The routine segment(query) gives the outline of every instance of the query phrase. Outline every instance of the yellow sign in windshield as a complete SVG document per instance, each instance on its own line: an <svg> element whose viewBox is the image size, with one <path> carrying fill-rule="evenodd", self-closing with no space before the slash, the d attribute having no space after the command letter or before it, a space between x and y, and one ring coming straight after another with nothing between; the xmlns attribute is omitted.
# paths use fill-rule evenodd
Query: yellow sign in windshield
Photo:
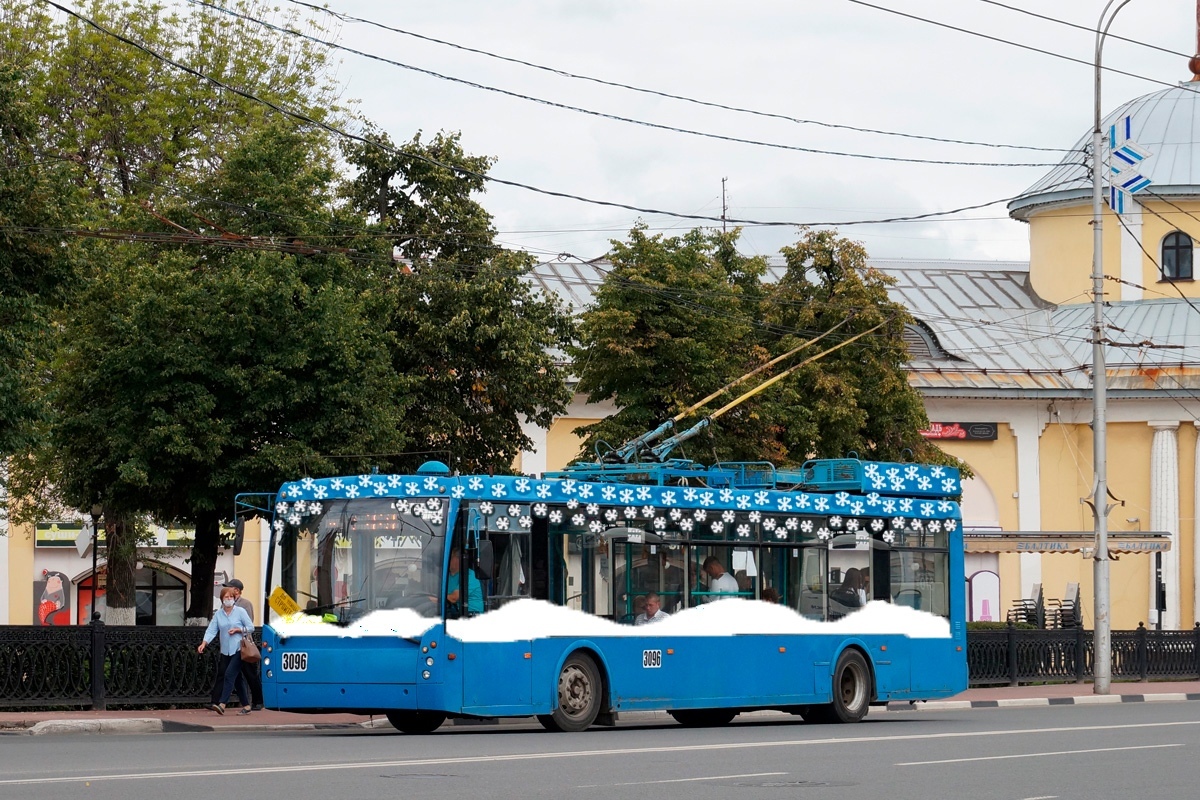
<svg viewBox="0 0 1200 800"><path fill-rule="evenodd" d="M271 594L268 599L270 607L278 614L282 617L287 617L291 615L300 613L301 609L295 600L281 587L277 587Z"/></svg>

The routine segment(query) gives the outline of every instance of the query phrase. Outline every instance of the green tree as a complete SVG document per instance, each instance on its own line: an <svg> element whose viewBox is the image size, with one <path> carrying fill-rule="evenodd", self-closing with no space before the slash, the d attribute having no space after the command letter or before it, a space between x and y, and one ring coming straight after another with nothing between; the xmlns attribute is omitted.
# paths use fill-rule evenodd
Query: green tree
<svg viewBox="0 0 1200 800"><path fill-rule="evenodd" d="M651 429L738 378L827 331L835 332L710 402L680 425L690 424L793 365L798 369L718 418L690 448L704 460L766 460L792 466L814 457L844 457L853 452L866 459L910 460L912 456L947 463L948 459L919 436L927 422L920 396L908 385L903 368L907 356L901 333L909 317L903 307L887 298L887 278L867 267L863 247L827 231L805 231L799 242L782 250L787 268L779 282L766 282L764 260L736 255L737 234L695 230L681 237L648 236L640 226L623 242L615 242L610 257L612 268L596 295L596 304L582 316L580 344L574 353L581 388L593 402L611 400L620 408L617 414L586 429L584 458L602 441L614 446ZM877 326L872 333L802 367L802 361Z"/></svg>
<svg viewBox="0 0 1200 800"><path fill-rule="evenodd" d="M521 427L525 422L547 427L570 399L561 352L573 338L573 321L554 297L541 297L523 277L534 263L528 255L505 250L495 244L491 216L471 195L483 189L482 177L492 160L463 153L457 134L440 134L424 145L419 135L401 148L392 148L385 137L376 137L377 146L357 145L346 149L346 157L359 172L343 191L354 209L373 220L408 263L407 269L388 280L383 291L388 310L379 320L393 338L393 369L420 381L408 397L413 411L405 419L405 433L418 455L390 463L393 468L410 468L433 453L445 454L453 467L466 471L510 471L519 452L533 444Z"/></svg>
<svg viewBox="0 0 1200 800"><path fill-rule="evenodd" d="M30 447L39 409L38 387L42 376L39 369L49 354L50 315L66 298L73 281L71 251L46 233L62 227L71 212L73 197L66 165L54 158L43 159L36 146L37 114L25 96L26 86L22 71L0 59L0 459Z"/></svg>
<svg viewBox="0 0 1200 800"><path fill-rule="evenodd" d="M198 252L94 240L82 246L81 269L57 329L55 361L41 384L52 412L39 447L14 470L31 515L55 494L75 509L102 503L108 532L110 622L132 622L132 579L138 521L145 512L208 515L200 523L200 574L216 557L216 507L227 517L229 492L218 502L214 498L237 473L207 475L201 465L226 464L236 436L256 454L250 461L263 474L270 463L284 461L292 466L306 448L330 452L321 444L285 442L292 432L265 422L267 432L279 437L273 448L221 418L220 401L236 403L226 391L251 390L263 416L295 414L295 405L266 393L296 389L295 383L275 376L289 365L327 379L320 365L353 351L366 360L376 340L359 341L357 330L313 331L336 316L353 326L361 306L351 287L324 294L333 278L305 273L309 264L260 253ZM0 0L0 57L24 67L24 92L36 121L32 149L73 165L76 184L91 200L74 214L74 226L182 235L178 229L161 224L166 215L191 202L246 137L279 117L275 110L166 63L167 57L270 102L322 120L338 115L322 49L210 10L107 0L88 2L83 13L111 34L69 16L54 18L20 0ZM259 320L231 320L233 304L250 302L255 286L296 316L275 324L300 323L309 340L293 345L284 327L269 331L246 330ZM274 347L278 358L252 377L237 374L236 354L253 361L242 348ZM332 380L325 386L296 392L297 403L328 391L347 393L346 383ZM273 13L268 3L234 0L235 9L252 16ZM255 242L241 237L263 232L261 225L247 234L230 226L230 244L255 250ZM228 345L225 361L206 361L216 340ZM179 212L176 222L186 229L202 225L194 214ZM226 204L251 204L254 198L233 192L223 195ZM325 348L320 354L298 352L316 340ZM235 372L217 381L213 374L222 364ZM212 484L208 493L196 486L201 475ZM300 437L319 425L295 426ZM374 389L379 376L372 374L364 383ZM211 582L197 573L193 587Z"/></svg>
<svg viewBox="0 0 1200 800"><path fill-rule="evenodd" d="M579 378L579 389L593 402L612 400L620 409L615 415L585 428L585 455L604 443L612 447L655 427L768 359L757 332L764 259L740 256L735 249L738 234L696 229L680 237L649 236L643 224L632 229L626 242L614 242L609 257L611 268L596 293L594 306L581 315L579 344L572 352ZM715 451L722 458L748 453L746 445L770 440L769 423L743 408L683 448L708 455ZM702 412L680 422L683 427L700 419Z"/></svg>

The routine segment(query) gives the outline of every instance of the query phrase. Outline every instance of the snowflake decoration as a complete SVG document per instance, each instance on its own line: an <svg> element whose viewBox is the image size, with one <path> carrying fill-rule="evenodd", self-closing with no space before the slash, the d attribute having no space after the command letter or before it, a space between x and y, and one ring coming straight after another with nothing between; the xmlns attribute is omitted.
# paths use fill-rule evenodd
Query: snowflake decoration
<svg viewBox="0 0 1200 800"><path fill-rule="evenodd" d="M896 509L896 502L892 499L887 499L882 502L881 510L883 514L888 515L895 513Z"/></svg>
<svg viewBox="0 0 1200 800"><path fill-rule="evenodd" d="M809 495L805 493L801 493L796 499L796 506L801 509L804 510L808 509L811 503L811 499Z"/></svg>
<svg viewBox="0 0 1200 800"><path fill-rule="evenodd" d="M820 540L827 541L832 538L832 533L827 527L823 527L817 530L817 535Z"/></svg>
<svg viewBox="0 0 1200 800"><path fill-rule="evenodd" d="M866 505L873 507L880 505L881 501L880 495L876 492L872 492L866 496Z"/></svg>
<svg viewBox="0 0 1200 800"><path fill-rule="evenodd" d="M549 521L553 524L560 524L563 520L563 513L560 509L555 509L549 513Z"/></svg>
<svg viewBox="0 0 1200 800"><path fill-rule="evenodd" d="M572 497L567 501L567 508L571 510L576 510L579 506L579 502L576 498Z"/></svg>
<svg viewBox="0 0 1200 800"><path fill-rule="evenodd" d="M814 527L812 520L804 519L800 524L800 529L802 533L807 534L812 534Z"/></svg>
<svg viewBox="0 0 1200 800"><path fill-rule="evenodd" d="M275 531L277 535L282 533L284 529L286 523L283 519L277 518L272 524Z"/></svg>
<svg viewBox="0 0 1200 800"><path fill-rule="evenodd" d="M750 536L750 525L743 523L737 526L736 531L737 536L742 538L746 538Z"/></svg>
<svg viewBox="0 0 1200 800"><path fill-rule="evenodd" d="M528 478L522 478L515 479L514 486L517 492L522 493L528 493L530 486L530 482Z"/></svg>
<svg viewBox="0 0 1200 800"><path fill-rule="evenodd" d="M673 491L663 491L661 498L661 504L665 506L671 506L675 504L676 500L676 493Z"/></svg>
<svg viewBox="0 0 1200 800"><path fill-rule="evenodd" d="M745 494L739 494L736 499L736 507L741 510L747 509L751 504L751 500L749 496Z"/></svg>
<svg viewBox="0 0 1200 800"><path fill-rule="evenodd" d="M778 510L782 512L787 512L791 510L792 506L792 498L787 496L781 496L778 500Z"/></svg>
<svg viewBox="0 0 1200 800"><path fill-rule="evenodd" d="M918 489L923 491L927 491L932 487L932 482L929 477L925 476L920 476L917 481L917 485Z"/></svg>
<svg viewBox="0 0 1200 800"><path fill-rule="evenodd" d="M733 498L733 490L726 488L719 491L718 496L721 503L726 504L730 503Z"/></svg>
<svg viewBox="0 0 1200 800"><path fill-rule="evenodd" d="M720 533L724 527L724 523L719 520L713 520L711 524L711 528L714 533Z"/></svg>
<svg viewBox="0 0 1200 800"><path fill-rule="evenodd" d="M496 518L495 523L496 529L500 531L508 531L510 521L508 517L504 516Z"/></svg>
<svg viewBox="0 0 1200 800"><path fill-rule="evenodd" d="M882 540L887 543L890 544L894 543L896 538L894 533L889 531L890 532L885 532L882 536Z"/></svg>
<svg viewBox="0 0 1200 800"><path fill-rule="evenodd" d="M572 495L574 494L577 481L573 479L567 479L562 482L561 487L563 494L568 495Z"/></svg>
<svg viewBox="0 0 1200 800"><path fill-rule="evenodd" d="M685 532L691 532L693 528L694 522L690 519L683 519L680 523L681 529Z"/></svg>
<svg viewBox="0 0 1200 800"><path fill-rule="evenodd" d="M859 530L860 526L860 521L855 518L851 518L846 521L846 529L849 531L855 531Z"/></svg>
<svg viewBox="0 0 1200 800"><path fill-rule="evenodd" d="M829 508L828 498L822 497L817 497L814 503L814 507L816 511L821 512L827 511Z"/></svg>
<svg viewBox="0 0 1200 800"><path fill-rule="evenodd" d="M305 477L301 482L305 490L311 491L315 485L315 481L310 477Z"/></svg>
<svg viewBox="0 0 1200 800"><path fill-rule="evenodd" d="M680 509L676 508L672 508L669 515L672 520L677 522L681 520L683 513Z"/></svg>
<svg viewBox="0 0 1200 800"><path fill-rule="evenodd" d="M790 531L794 531L798 529L799 525L799 520L793 517L789 517L785 523L785 528Z"/></svg>
<svg viewBox="0 0 1200 800"><path fill-rule="evenodd" d="M591 516L595 516L599 514L599 505L596 503L588 503L586 507L586 513Z"/></svg>
<svg viewBox="0 0 1200 800"><path fill-rule="evenodd" d="M344 487L344 482L342 478L335 478L331 480L331 488L338 491L342 490Z"/></svg>
<svg viewBox="0 0 1200 800"><path fill-rule="evenodd" d="M704 521L707 516L707 512L703 509L697 509L693 512L693 516L696 521Z"/></svg>
<svg viewBox="0 0 1200 800"><path fill-rule="evenodd" d="M731 523L734 521L736 514L731 510L724 510L721 515L722 520L727 523Z"/></svg>
<svg viewBox="0 0 1200 800"><path fill-rule="evenodd" d="M643 503L651 499L651 491L649 487L642 486L636 490L636 496L638 501Z"/></svg>
<svg viewBox="0 0 1200 800"><path fill-rule="evenodd" d="M941 523L935 520L929 522L928 527L928 531L931 533L938 533L941 529Z"/></svg>
<svg viewBox="0 0 1200 800"><path fill-rule="evenodd" d="M849 502L850 496L848 492L842 491L835 494L835 502L840 506L845 506Z"/></svg>
<svg viewBox="0 0 1200 800"><path fill-rule="evenodd" d="M319 503L315 502L311 502L309 506L309 511L310 515L316 516L321 514L323 510L323 506Z"/></svg>
<svg viewBox="0 0 1200 800"><path fill-rule="evenodd" d="M579 486L578 491L580 498L586 500L591 498L594 492L594 488L591 484L585 483Z"/></svg>
<svg viewBox="0 0 1200 800"><path fill-rule="evenodd" d="M541 518L546 516L548 511L548 505L544 503L535 503L532 508L532 512L534 516Z"/></svg>
<svg viewBox="0 0 1200 800"><path fill-rule="evenodd" d="M955 480L947 478L942 481L942 490L947 493L956 493L958 488L957 483Z"/></svg>
<svg viewBox="0 0 1200 800"><path fill-rule="evenodd" d="M292 525L295 526L299 525L301 518L298 514L293 513L287 517L287 522Z"/></svg>
<svg viewBox="0 0 1200 800"><path fill-rule="evenodd" d="M653 525L655 528L660 530L665 528L667 524L666 518L659 516L654 518Z"/></svg>
<svg viewBox="0 0 1200 800"><path fill-rule="evenodd" d="M528 516L523 516L519 518L519 524L521 528L526 529L530 528L532 525L532 518Z"/></svg>
<svg viewBox="0 0 1200 800"><path fill-rule="evenodd" d="M536 494L539 499L548 499L552 493L550 485L544 482L539 482L536 489Z"/></svg>
<svg viewBox="0 0 1200 800"><path fill-rule="evenodd" d="M374 494L378 496L384 496L387 492L387 488L385 483L379 483L373 484L373 488Z"/></svg>
<svg viewBox="0 0 1200 800"><path fill-rule="evenodd" d="M868 477L873 477L879 474L879 468L878 464L873 463L869 463L864 466L864 475Z"/></svg>
<svg viewBox="0 0 1200 800"><path fill-rule="evenodd" d="M754 493L754 502L756 505L763 506L768 504L769 500L769 494L765 491L759 491Z"/></svg>
<svg viewBox="0 0 1200 800"><path fill-rule="evenodd" d="M919 473L919 468L914 465L905 466L904 474L906 479L910 481L916 479Z"/></svg>
<svg viewBox="0 0 1200 800"><path fill-rule="evenodd" d="M359 490L358 486L351 484L346 487L345 493L348 498L352 499L357 498L359 494Z"/></svg>
<svg viewBox="0 0 1200 800"><path fill-rule="evenodd" d="M585 524L586 519L583 514L576 514L571 517L571 521L574 526L581 526Z"/></svg>
<svg viewBox="0 0 1200 800"><path fill-rule="evenodd" d="M427 476L424 480L424 486L426 490L431 491L436 489L438 485L438 478L434 476Z"/></svg>
<svg viewBox="0 0 1200 800"><path fill-rule="evenodd" d="M290 505L286 501L277 503L275 509L277 514L286 515L290 509Z"/></svg>
<svg viewBox="0 0 1200 800"><path fill-rule="evenodd" d="M433 525L437 526L441 525L443 521L443 517L440 510L435 513L431 515L427 516L427 520Z"/></svg>
<svg viewBox="0 0 1200 800"><path fill-rule="evenodd" d="M698 493L695 488L685 488L683 492L684 501L693 502L696 500Z"/></svg>
<svg viewBox="0 0 1200 800"><path fill-rule="evenodd" d="M757 510L749 512L748 518L749 522L756 524L760 522L762 518L761 512Z"/></svg>
<svg viewBox="0 0 1200 800"><path fill-rule="evenodd" d="M626 519L632 520L636 518L638 513L638 509L634 506L626 506L623 512Z"/></svg>
<svg viewBox="0 0 1200 800"><path fill-rule="evenodd" d="M623 504L628 505L634 501L634 492L630 489L623 489L618 492L619 501Z"/></svg>
<svg viewBox="0 0 1200 800"><path fill-rule="evenodd" d="M508 516L513 517L519 516L521 510L519 505L512 504L507 507L507 512Z"/></svg>
<svg viewBox="0 0 1200 800"><path fill-rule="evenodd" d="M835 516L830 517L828 521L829 527L834 528L841 528L843 521L841 517L837 515L833 515Z"/></svg>
<svg viewBox="0 0 1200 800"><path fill-rule="evenodd" d="M459 484L454 486L451 491L451 496L457 499L460 499L464 497L466 492L465 488Z"/></svg>
<svg viewBox="0 0 1200 800"><path fill-rule="evenodd" d="M589 531L595 534L601 533L604 529L604 524L599 520L593 520L588 524Z"/></svg>
<svg viewBox="0 0 1200 800"><path fill-rule="evenodd" d="M945 530L948 532L952 532L956 530L958 524L955 520L951 519L952 520L946 520L944 524Z"/></svg>
<svg viewBox="0 0 1200 800"><path fill-rule="evenodd" d="M604 513L604 516L607 521L612 522L616 522L619 516L618 511L612 508L608 508Z"/></svg>
<svg viewBox="0 0 1200 800"><path fill-rule="evenodd" d="M316 486L314 494L317 499L326 499L328 492L327 487L323 484Z"/></svg>
<svg viewBox="0 0 1200 800"><path fill-rule="evenodd" d="M774 531L777 525L776 519L772 518L768 518L763 521L763 528L768 531Z"/></svg>
<svg viewBox="0 0 1200 800"><path fill-rule="evenodd" d="M905 498L900 500L899 503L900 511L906 513L911 512L913 504L912 499Z"/></svg>
<svg viewBox="0 0 1200 800"><path fill-rule="evenodd" d="M604 501L612 501L616 496L616 490L614 486L606 485L601 488L601 496Z"/></svg>
<svg viewBox="0 0 1200 800"><path fill-rule="evenodd" d="M644 518L649 519L654 517L656 513L655 507L651 505L647 505L642 508L642 514Z"/></svg>
<svg viewBox="0 0 1200 800"><path fill-rule="evenodd" d="M931 502L922 502L920 505L920 513L924 516L928 517L934 515L934 504Z"/></svg>
<svg viewBox="0 0 1200 800"><path fill-rule="evenodd" d="M490 516L494 512L494 507L492 503L486 501L480 504L479 509L482 514L486 516Z"/></svg>
<svg viewBox="0 0 1200 800"><path fill-rule="evenodd" d="M934 465L930 471L931 476L934 478L942 478L945 474L945 470L942 466L938 466Z"/></svg>
<svg viewBox="0 0 1200 800"><path fill-rule="evenodd" d="M357 479L361 487L367 487L371 482L371 475L367 474L357 476Z"/></svg>
<svg viewBox="0 0 1200 800"><path fill-rule="evenodd" d="M483 479L477 476L472 476L474 477L469 478L468 483L469 488L473 491L479 491L483 486Z"/></svg>
<svg viewBox="0 0 1200 800"><path fill-rule="evenodd" d="M871 530L877 533L883 530L886 526L884 519L876 518L871 521L870 526Z"/></svg>

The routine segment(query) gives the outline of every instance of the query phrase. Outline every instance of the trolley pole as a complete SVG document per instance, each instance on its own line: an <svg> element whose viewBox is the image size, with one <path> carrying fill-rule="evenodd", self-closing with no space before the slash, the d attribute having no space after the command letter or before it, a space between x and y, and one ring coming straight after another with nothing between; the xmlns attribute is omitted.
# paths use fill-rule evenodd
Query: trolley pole
<svg viewBox="0 0 1200 800"><path fill-rule="evenodd" d="M1094 66L1094 124L1092 140L1093 261L1092 267L1093 315L1093 422L1094 479L1092 493L1088 502L1093 512L1095 536L1094 559L1094 694L1109 695L1111 678L1111 638L1108 533L1107 529L1108 515L1112 507L1108 502L1106 440L1106 368L1104 346L1105 339L1102 204L1103 136L1101 126L1101 65L1103 44L1115 15L1131 0L1123 0L1110 12L1116 0L1109 0L1102 11L1097 27Z"/></svg>

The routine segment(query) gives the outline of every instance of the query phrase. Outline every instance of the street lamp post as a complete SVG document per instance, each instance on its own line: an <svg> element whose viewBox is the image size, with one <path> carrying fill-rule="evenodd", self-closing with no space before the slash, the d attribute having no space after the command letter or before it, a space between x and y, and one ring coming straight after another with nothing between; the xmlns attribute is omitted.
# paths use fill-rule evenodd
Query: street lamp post
<svg viewBox="0 0 1200 800"><path fill-rule="evenodd" d="M100 504L95 504L91 507L90 514L92 525L92 593L91 604L92 612L91 617L94 622L101 617L97 608L99 583L98 566L99 525L102 517L103 509Z"/></svg>
<svg viewBox="0 0 1200 800"><path fill-rule="evenodd" d="M1094 479L1093 491L1088 502L1093 512L1095 534L1094 563L1094 694L1109 695L1111 676L1111 636L1107 518L1112 507L1108 501L1106 450L1106 369L1104 349L1104 275L1103 271L1102 200L1103 137L1101 127L1101 64L1103 45L1113 18L1131 0L1108 0L1097 23L1094 65L1094 124L1092 142L1093 261L1092 266L1093 314L1093 423Z"/></svg>

